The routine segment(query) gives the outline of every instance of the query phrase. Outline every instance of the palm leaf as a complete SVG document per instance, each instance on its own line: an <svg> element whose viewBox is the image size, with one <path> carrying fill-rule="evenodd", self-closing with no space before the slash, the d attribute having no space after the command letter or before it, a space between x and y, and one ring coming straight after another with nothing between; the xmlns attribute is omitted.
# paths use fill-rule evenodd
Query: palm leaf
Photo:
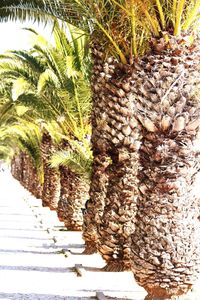
<svg viewBox="0 0 200 300"><path fill-rule="evenodd" d="M19 19L24 19L25 17L34 18L35 11L40 12L38 19L35 15L36 20L42 19L46 20L48 16L52 15L66 21L92 35L93 40L100 41L105 54L112 55L119 57L122 62L127 63L133 56L141 55L148 50L148 41L153 37L160 37L163 31L177 36L188 32L192 30L198 30L198 26L194 26L199 18L199 0L113 0L98 0L94 1L82 0L76 0L32 1L30 4L29 1L21 1L2 1L0 8L4 10L0 12L1 20L5 20L10 14L10 18ZM24 15L22 17L22 9Z"/></svg>
<svg viewBox="0 0 200 300"><path fill-rule="evenodd" d="M20 123L14 123L9 126L5 126L1 128L0 133L0 141L7 139L11 140L11 148L18 148L22 151L25 151L29 155L33 162L33 163L37 170L40 179L42 180L43 176L43 166L40 151L41 134L38 126L30 122L26 121L22 119Z"/></svg>
<svg viewBox="0 0 200 300"><path fill-rule="evenodd" d="M89 179L91 175L92 165L92 160L88 158L88 156L87 155L83 156L81 152L81 154L77 152L73 151L69 151L61 150L63 151L59 151L53 154L50 161L52 167L57 167L61 165L66 166L75 173L84 177L85 178Z"/></svg>

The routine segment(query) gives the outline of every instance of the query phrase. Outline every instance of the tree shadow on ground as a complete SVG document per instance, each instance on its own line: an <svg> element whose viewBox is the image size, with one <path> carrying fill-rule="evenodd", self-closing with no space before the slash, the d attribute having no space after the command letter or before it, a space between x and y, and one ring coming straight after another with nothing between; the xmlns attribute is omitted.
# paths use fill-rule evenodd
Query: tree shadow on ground
<svg viewBox="0 0 200 300"><path fill-rule="evenodd" d="M0 270L15 271L31 271L42 272L59 273L73 272L73 268L63 267L64 268L52 267L34 266L17 266L19 265L14 266L2 265L0 266Z"/></svg>
<svg viewBox="0 0 200 300"><path fill-rule="evenodd" d="M0 249L0 254L4 253L5 254L17 254L15 253L20 254L18 253L27 254L39 254L43 255L44 254L48 255L51 254L49 255L54 254L60 254L63 252L59 251L36 251L32 250L34 251L19 249Z"/></svg>
<svg viewBox="0 0 200 300"><path fill-rule="evenodd" d="M9 300L7 299L16 300L25 300L23 299L30 300L87 300L96 299L96 297L82 297L66 296L47 294L39 294L33 293L29 294L21 293L0 293L0 299Z"/></svg>
<svg viewBox="0 0 200 300"><path fill-rule="evenodd" d="M0 293L0 299L7 300L30 300L95 300L97 299L96 296L84 297L65 296L48 294L40 294L32 293L28 294L22 293ZM106 296L106 299L109 300L132 300L134 299L124 298L112 297Z"/></svg>

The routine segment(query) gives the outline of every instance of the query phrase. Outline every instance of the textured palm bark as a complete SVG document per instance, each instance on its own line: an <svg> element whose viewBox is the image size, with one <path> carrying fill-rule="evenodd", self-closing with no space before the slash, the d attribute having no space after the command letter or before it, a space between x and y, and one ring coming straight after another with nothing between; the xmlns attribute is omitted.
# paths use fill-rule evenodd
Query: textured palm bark
<svg viewBox="0 0 200 300"><path fill-rule="evenodd" d="M16 160L16 166L14 174L15 179L19 181L19 183L22 179L23 172L22 171L22 167L23 159L22 152L21 152L18 154L17 155L15 162Z"/></svg>
<svg viewBox="0 0 200 300"><path fill-rule="evenodd" d="M20 183L23 187L27 189L28 187L28 180L29 164L28 156L25 152L21 152L20 154L21 158L21 170Z"/></svg>
<svg viewBox="0 0 200 300"><path fill-rule="evenodd" d="M33 173L33 177L34 179L31 189L32 194L38 199L41 199L42 197L43 188L42 184L39 179L38 176L37 172L34 167Z"/></svg>
<svg viewBox="0 0 200 300"><path fill-rule="evenodd" d="M113 164L110 166L109 171L110 175L108 188L103 215L101 219L103 221L98 228L99 236L98 249L102 256L107 261L107 265L104 268L105 271L120 271L129 270L131 266L130 264L131 254L130 248L131 244L131 234L134 230L134 222L136 210L137 190L136 181L138 170L138 155L135 153L128 153L126 148L123 152L123 159L119 160L120 154L116 155L116 162L113 156ZM122 147L120 150L122 154Z"/></svg>
<svg viewBox="0 0 200 300"><path fill-rule="evenodd" d="M52 210L56 210L59 199L60 193L60 184L59 171L55 169L50 167L48 163L44 163L44 181L42 195L42 204L44 207L47 206Z"/></svg>
<svg viewBox="0 0 200 300"><path fill-rule="evenodd" d="M21 156L20 154L16 154L13 158L11 162L11 173L14 178L19 181L20 180L21 172Z"/></svg>
<svg viewBox="0 0 200 300"><path fill-rule="evenodd" d="M29 180L28 187L29 185L29 190L36 198L41 199L42 195L42 185L40 181L39 180L38 174L36 169L32 161L30 161L29 172Z"/></svg>
<svg viewBox="0 0 200 300"><path fill-rule="evenodd" d="M70 187L69 189L70 179L70 171L67 167L63 166L61 166L59 167L60 175L60 195L56 211L58 217L61 222L64 222L65 216L65 214L66 204L69 193Z"/></svg>
<svg viewBox="0 0 200 300"><path fill-rule="evenodd" d="M200 274L200 224L198 220L199 211L200 171L200 104L199 100L200 82L199 64L200 50L198 46L187 47L182 39L181 43L173 40L173 49L149 55L139 62L137 67L138 71L133 84L132 92L138 107L137 116L143 128L143 133L142 145L139 151L141 168L140 173L140 190L137 204L138 208L135 225L135 231L132 237L132 269L138 283L146 289L149 294L146 298L151 300L162 299L184 299L184 294L191 290Z"/></svg>
<svg viewBox="0 0 200 300"><path fill-rule="evenodd" d="M27 189L29 191L31 190L30 183L31 185L30 178L32 174L31 173L31 163L29 155L26 153L24 153L23 158L23 166L24 164L23 171L23 181L22 183L25 189Z"/></svg>
<svg viewBox="0 0 200 300"><path fill-rule="evenodd" d="M82 210L88 197L89 183L81 178L81 177L70 170L66 167L62 166L60 168L61 178L60 182L61 186L60 198L58 203L57 212L58 217L60 221L64 222L65 226L68 230L75 231L81 231L83 224L83 217Z"/></svg>
<svg viewBox="0 0 200 300"><path fill-rule="evenodd" d="M55 168L51 168L49 164L49 159L52 154L55 150L55 147L52 142L51 136L47 133L46 132L43 136L41 145L41 149L43 161L44 169L44 179L42 195L42 204L43 206L47 206L52 210L56 210L59 199L60 191L60 175L59 171Z"/></svg>
<svg viewBox="0 0 200 300"><path fill-rule="evenodd" d="M13 177L15 178L16 174L15 176L16 172L17 166L17 155L14 155L11 160L10 165L10 170Z"/></svg>
<svg viewBox="0 0 200 300"><path fill-rule="evenodd" d="M160 297L149 295L146 296L144 300L199 300L199 291L197 292L190 292L186 294L188 295L175 296L167 298Z"/></svg>
<svg viewBox="0 0 200 300"><path fill-rule="evenodd" d="M102 157L107 157L107 164L102 173L96 175L97 170L94 167L88 206L92 216L89 224L93 229L91 236L103 258L106 260L107 264L104 269L110 271L118 271L130 268L130 235L134 230L134 219L136 211L136 203L138 179L137 180L138 165L138 157L137 153L140 146L140 130L138 123L134 117L135 111L134 103L131 97L130 90L132 75L132 67L127 65L120 64L113 58L104 59L103 53L94 48L93 54L94 58L93 83L93 108L92 123L93 127L92 140L92 144L94 152L94 164L98 158L102 164ZM102 187L102 180L105 185Z"/></svg>
<svg viewBox="0 0 200 300"><path fill-rule="evenodd" d="M65 210L64 219L64 223L68 230L76 231L80 231L82 230L83 222L83 216L82 209L84 209L85 205L86 202L89 196L89 181L85 180L78 175L72 172L71 171L70 182L70 192L67 199Z"/></svg>
<svg viewBox="0 0 200 300"><path fill-rule="evenodd" d="M101 223L101 216L102 218L105 202L106 193L107 191L108 175L106 170L109 164L108 155L104 154L99 155L94 153L93 167L93 171L90 188L90 199L86 203L85 211L83 217L83 238L85 241L85 247L84 254L92 254L97 252L97 245L98 237L97 228Z"/></svg>
<svg viewBox="0 0 200 300"><path fill-rule="evenodd" d="M20 168L21 172L20 179L19 177L20 182L23 186L26 189L30 192L32 193L34 184L35 184L35 177L33 169L33 165L32 160L28 154L24 152L21 152L20 155L20 165L17 167Z"/></svg>

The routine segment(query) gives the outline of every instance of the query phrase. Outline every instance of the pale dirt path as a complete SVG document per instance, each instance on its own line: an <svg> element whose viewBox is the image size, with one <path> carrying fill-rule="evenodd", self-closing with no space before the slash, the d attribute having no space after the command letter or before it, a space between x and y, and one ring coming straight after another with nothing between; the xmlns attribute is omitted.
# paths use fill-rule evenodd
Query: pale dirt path
<svg viewBox="0 0 200 300"><path fill-rule="evenodd" d="M60 300L64 299L75 300L98 299L95 297L97 291L103 292L107 299L120 299L143 300L146 294L144 290L135 283L131 272L108 273L97 270L105 265L99 254L89 255L82 255L84 244L80 232L75 232L63 231L64 228L63 223L59 222L55 212L51 211L47 208L43 208L41 204L41 200L36 199L20 186L18 182L11 177L10 172L0 172L0 299L31 300L45 299ZM82 264L84 267L82 276L78 276L74 268L75 264Z"/></svg>

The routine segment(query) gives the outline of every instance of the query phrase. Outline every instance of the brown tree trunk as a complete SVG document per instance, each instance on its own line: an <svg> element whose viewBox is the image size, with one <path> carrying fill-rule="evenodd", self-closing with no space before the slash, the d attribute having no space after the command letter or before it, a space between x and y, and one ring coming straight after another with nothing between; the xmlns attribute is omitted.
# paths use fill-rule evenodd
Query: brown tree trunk
<svg viewBox="0 0 200 300"><path fill-rule="evenodd" d="M92 137L92 144L94 156L94 162L93 173L90 192L90 197L86 214L86 233L91 232L90 236L87 236L87 243L93 242L107 263L104 270L115 271L130 269L130 251L131 241L130 236L134 229L134 222L136 210L136 202L138 190L138 148L140 145L140 126L134 117L135 111L135 107L131 97L131 83L133 70L131 66L125 66L110 58L105 61L104 56L102 52L94 48L93 50L94 62L93 77L93 103L92 124L93 128ZM87 217L89 211L91 217Z"/></svg>
<svg viewBox="0 0 200 300"><path fill-rule="evenodd" d="M44 133L43 136L41 146L42 157L43 161L44 171L44 179L42 195L42 204L43 206L47 206L52 210L56 210L59 199L60 189L60 183L59 172L60 171L55 168L51 168L50 165L49 161L50 157L55 150L55 146L52 141L51 137L48 133Z"/></svg>
<svg viewBox="0 0 200 300"><path fill-rule="evenodd" d="M98 229L99 235L98 249L102 256L107 261L107 265L103 269L107 271L121 271L130 269L131 255L130 257L131 234L134 230L134 220L136 211L137 187L136 188L137 181L136 181L138 170L138 155L134 153L129 153L125 147L124 152L122 148L120 148L121 154L117 153L111 157L113 162L108 171L110 174L107 195L105 203L104 212L101 219L102 221Z"/></svg>
<svg viewBox="0 0 200 300"><path fill-rule="evenodd" d="M149 55L139 62L138 67L142 70L135 76L133 96L137 99L138 110L136 115L142 126L142 145L139 150L141 167L139 179L139 192L137 204L138 208L135 224L135 231L132 237L132 269L138 283L146 289L149 294L145 299L184 299L184 295L190 291L200 275L200 224L198 219L199 213L200 159L200 105L199 101L200 81L199 65L200 49L194 45L190 50L183 44L176 43L176 52L182 55L173 57L175 49L171 50L168 49L159 54Z"/></svg>
<svg viewBox="0 0 200 300"><path fill-rule="evenodd" d="M14 178L19 181L20 180L21 172L21 156L20 154L16 154L13 158L11 162L11 173Z"/></svg>
<svg viewBox="0 0 200 300"><path fill-rule="evenodd" d="M109 157L105 154L98 154L100 155L94 153L93 168L92 167L93 172L91 181L90 190L90 200L87 201L83 218L83 238L85 241L85 247L84 254L92 254L97 252L97 247L98 237L97 228L101 223L101 216L102 218L105 203L105 199L107 190L108 177L107 170L106 170L109 164Z"/></svg>
<svg viewBox="0 0 200 300"><path fill-rule="evenodd" d="M28 177L28 169L29 167L28 156L25 152L21 152L20 154L21 158L21 163L20 168L21 166L21 171L20 180L19 178L20 183L23 187L27 189Z"/></svg>
<svg viewBox="0 0 200 300"><path fill-rule="evenodd" d="M69 187L70 181L70 172L68 168L64 166L60 166L59 168L60 174L60 194L58 203L56 211L58 217L61 222L64 222L65 218L65 213L67 202L68 197L70 189Z"/></svg>
<svg viewBox="0 0 200 300"><path fill-rule="evenodd" d="M81 178L81 177L70 170L66 167L60 166L61 180L61 191L57 209L57 214L59 218L65 225L68 230L77 231L81 231L83 224L83 217L82 210L88 197L89 183Z"/></svg>
<svg viewBox="0 0 200 300"><path fill-rule="evenodd" d="M41 199L42 195L42 183L40 182L38 174L36 169L31 160L30 165L29 172L29 181L28 186L29 184L29 190L36 198Z"/></svg>

